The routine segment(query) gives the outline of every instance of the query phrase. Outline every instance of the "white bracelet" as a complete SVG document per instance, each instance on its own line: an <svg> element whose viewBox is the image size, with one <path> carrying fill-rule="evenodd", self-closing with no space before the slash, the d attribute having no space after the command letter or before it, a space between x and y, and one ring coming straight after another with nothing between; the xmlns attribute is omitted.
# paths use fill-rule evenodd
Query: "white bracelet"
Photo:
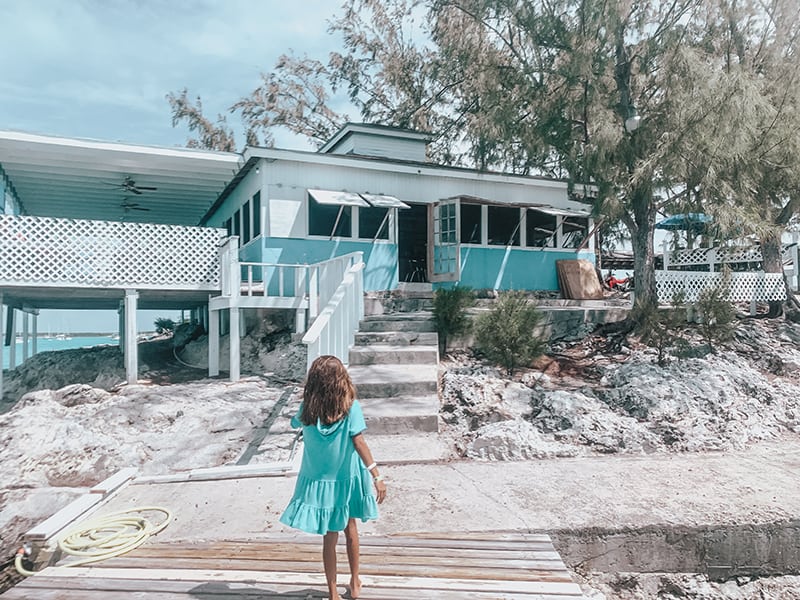
<svg viewBox="0 0 800 600"><path fill-rule="evenodd" d="M370 471L377 466L377 462L373 462L373 463L365 468L369 471Z"/></svg>

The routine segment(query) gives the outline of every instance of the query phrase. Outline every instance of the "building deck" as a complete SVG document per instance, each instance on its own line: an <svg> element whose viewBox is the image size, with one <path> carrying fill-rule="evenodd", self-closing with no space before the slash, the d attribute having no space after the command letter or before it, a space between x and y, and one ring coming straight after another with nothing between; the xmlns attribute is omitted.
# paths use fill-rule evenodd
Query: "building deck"
<svg viewBox="0 0 800 600"><path fill-rule="evenodd" d="M281 598L322 599L327 597L321 561L321 538L317 536L290 537L284 536L256 540L199 543L151 542L124 556L86 567L69 567L66 560L29 578L2 595L3 600L94 600L119 599L179 600L184 599L223 600ZM361 536L362 600L417 598L436 600L465 599L488 599L571 600L583 598L579 586L571 580L570 575L547 535L487 532L467 534L419 534L399 536ZM345 586L349 580L344 540L340 538L338 559L340 592L346 599Z"/></svg>

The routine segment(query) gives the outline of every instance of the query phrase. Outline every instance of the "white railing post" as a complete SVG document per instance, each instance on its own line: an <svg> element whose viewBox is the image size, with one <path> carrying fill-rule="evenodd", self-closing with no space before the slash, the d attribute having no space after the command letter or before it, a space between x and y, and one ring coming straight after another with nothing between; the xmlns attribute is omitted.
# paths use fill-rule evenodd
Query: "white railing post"
<svg viewBox="0 0 800 600"><path fill-rule="evenodd" d="M313 265L309 267L308 295L309 309L309 322L312 322L318 316L320 308L319 305L319 267Z"/></svg>
<svg viewBox="0 0 800 600"><path fill-rule="evenodd" d="M300 265L294 268L294 296L297 298L306 298L310 299L306 292L306 288L308 277L308 269L307 265ZM297 308L295 318L295 333L304 333L306 329L306 308Z"/></svg>
<svg viewBox="0 0 800 600"><path fill-rule="evenodd" d="M669 254L669 246L666 237L662 242L662 254L663 258L662 263L662 270L668 270L670 261Z"/></svg>
<svg viewBox="0 0 800 600"><path fill-rule="evenodd" d="M708 253L709 272L715 272L715 267L717 260L716 252L716 248L711 248Z"/></svg>

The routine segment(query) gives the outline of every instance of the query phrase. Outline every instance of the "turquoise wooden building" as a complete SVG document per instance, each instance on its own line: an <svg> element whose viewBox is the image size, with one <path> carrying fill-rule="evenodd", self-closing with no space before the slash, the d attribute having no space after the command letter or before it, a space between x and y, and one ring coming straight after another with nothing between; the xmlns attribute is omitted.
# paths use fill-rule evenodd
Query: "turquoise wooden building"
<svg viewBox="0 0 800 600"><path fill-rule="evenodd" d="M433 164L425 159L429 134L375 125L348 124L317 152L249 147L243 153L244 165L202 219L200 224L226 228L229 234L239 236L241 260L257 263L312 263L356 251L364 252L364 285L366 290L394 290L403 282L459 283L477 289L557 290L556 260L583 258L594 262L594 245L589 204L570 199L567 183L546 178L482 172Z"/></svg>

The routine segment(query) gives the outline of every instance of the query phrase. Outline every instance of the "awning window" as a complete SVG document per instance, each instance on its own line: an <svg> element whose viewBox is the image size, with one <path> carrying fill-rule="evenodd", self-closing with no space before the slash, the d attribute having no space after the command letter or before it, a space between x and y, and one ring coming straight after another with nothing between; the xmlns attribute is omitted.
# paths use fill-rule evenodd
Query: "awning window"
<svg viewBox="0 0 800 600"><path fill-rule="evenodd" d="M411 208L407 204L392 196L362 193L360 196L369 202L373 207L380 208L391 208L406 209Z"/></svg>
<svg viewBox="0 0 800 600"><path fill-rule="evenodd" d="M563 209L547 206L530 206L529 208L549 215L571 217L575 217L588 218L591 213L568 209Z"/></svg>
<svg viewBox="0 0 800 600"><path fill-rule="evenodd" d="M309 189L308 193L319 204L343 206L349 206L368 207L370 206L359 194L346 192L323 190Z"/></svg>

